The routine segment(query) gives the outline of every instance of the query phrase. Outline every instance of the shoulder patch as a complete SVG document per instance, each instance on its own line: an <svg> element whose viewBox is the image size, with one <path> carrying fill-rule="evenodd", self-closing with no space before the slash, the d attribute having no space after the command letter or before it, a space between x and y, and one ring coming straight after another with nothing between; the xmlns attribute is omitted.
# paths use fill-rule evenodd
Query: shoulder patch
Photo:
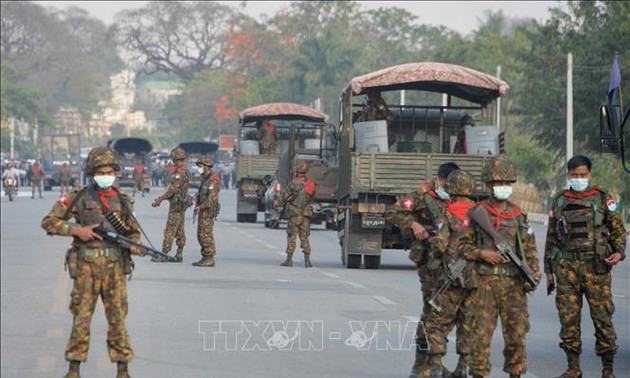
<svg viewBox="0 0 630 378"><path fill-rule="evenodd" d="M606 204L609 211L613 212L616 211L617 207L617 204L615 200L613 199L609 199Z"/></svg>
<svg viewBox="0 0 630 378"><path fill-rule="evenodd" d="M69 195L67 194L64 195L60 197L59 196L58 202L63 204L68 205L70 201Z"/></svg>
<svg viewBox="0 0 630 378"><path fill-rule="evenodd" d="M415 204L414 200L410 197L404 197L403 202L402 200L403 209L408 210L412 209L413 208Z"/></svg>

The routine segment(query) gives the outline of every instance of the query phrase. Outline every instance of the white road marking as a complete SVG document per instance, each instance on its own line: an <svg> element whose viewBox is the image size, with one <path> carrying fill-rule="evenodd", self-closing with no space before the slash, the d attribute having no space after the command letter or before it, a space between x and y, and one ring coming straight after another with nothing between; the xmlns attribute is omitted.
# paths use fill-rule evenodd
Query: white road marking
<svg viewBox="0 0 630 378"><path fill-rule="evenodd" d="M266 247L273 250L279 249L275 246L270 244L265 244Z"/></svg>
<svg viewBox="0 0 630 378"><path fill-rule="evenodd" d="M341 278L341 277L333 273L322 273L326 276L330 278L334 278L336 279Z"/></svg>
<svg viewBox="0 0 630 378"><path fill-rule="evenodd" d="M383 296L372 296L373 298L379 302L384 305L394 305L397 303L389 299Z"/></svg>
<svg viewBox="0 0 630 378"><path fill-rule="evenodd" d="M364 288L366 287L362 284L357 282L346 282L350 285L356 288Z"/></svg>

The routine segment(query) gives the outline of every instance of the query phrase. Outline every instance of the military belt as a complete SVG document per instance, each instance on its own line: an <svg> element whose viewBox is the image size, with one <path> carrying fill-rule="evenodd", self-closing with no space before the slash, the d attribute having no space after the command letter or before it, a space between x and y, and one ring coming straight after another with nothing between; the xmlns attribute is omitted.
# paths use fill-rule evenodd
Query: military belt
<svg viewBox="0 0 630 378"><path fill-rule="evenodd" d="M86 248L83 252L84 257L88 259L88 260L92 260L102 256L106 257L108 259L117 260L120 256L120 250L117 248Z"/></svg>
<svg viewBox="0 0 630 378"><path fill-rule="evenodd" d="M512 276L517 275L517 273L511 265L511 263L503 263L505 264L494 265L492 271L491 275L503 275Z"/></svg>
<svg viewBox="0 0 630 378"><path fill-rule="evenodd" d="M559 255L560 260L561 259L573 260L586 261L590 261L594 260L596 256L595 252L591 251L577 251L573 252L565 251L561 251Z"/></svg>

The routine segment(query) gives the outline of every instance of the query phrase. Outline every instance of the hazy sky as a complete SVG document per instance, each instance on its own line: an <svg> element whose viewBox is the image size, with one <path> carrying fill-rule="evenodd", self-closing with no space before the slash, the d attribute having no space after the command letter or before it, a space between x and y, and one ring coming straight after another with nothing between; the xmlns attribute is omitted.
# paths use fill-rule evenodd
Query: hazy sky
<svg viewBox="0 0 630 378"><path fill-rule="evenodd" d="M478 18L483 18L483 11L490 9L494 11L502 10L506 17L533 18L539 21L546 21L549 16L548 8L561 6L562 1L386 1L359 1L365 9L372 9L382 7L396 7L405 9L418 17L419 23L434 25L442 25L466 35L478 27ZM121 10L137 8L145 6L149 1L35 1L35 3L62 9L68 6L73 5L87 10L89 14L104 21L108 25L113 22L114 15ZM287 5L289 1L247 1L243 12L254 17L264 14L271 15ZM235 7L241 7L242 1L217 1L220 3L229 4Z"/></svg>

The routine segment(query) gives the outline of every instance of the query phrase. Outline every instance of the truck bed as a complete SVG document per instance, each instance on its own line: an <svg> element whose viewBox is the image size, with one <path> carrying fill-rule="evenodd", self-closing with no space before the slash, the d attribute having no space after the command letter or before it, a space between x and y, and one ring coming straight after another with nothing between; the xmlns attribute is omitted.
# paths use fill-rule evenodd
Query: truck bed
<svg viewBox="0 0 630 378"><path fill-rule="evenodd" d="M239 181L243 178L256 179L262 180L267 175L273 176L278 168L279 156L275 155L241 155L237 157L237 169L236 174Z"/></svg>

